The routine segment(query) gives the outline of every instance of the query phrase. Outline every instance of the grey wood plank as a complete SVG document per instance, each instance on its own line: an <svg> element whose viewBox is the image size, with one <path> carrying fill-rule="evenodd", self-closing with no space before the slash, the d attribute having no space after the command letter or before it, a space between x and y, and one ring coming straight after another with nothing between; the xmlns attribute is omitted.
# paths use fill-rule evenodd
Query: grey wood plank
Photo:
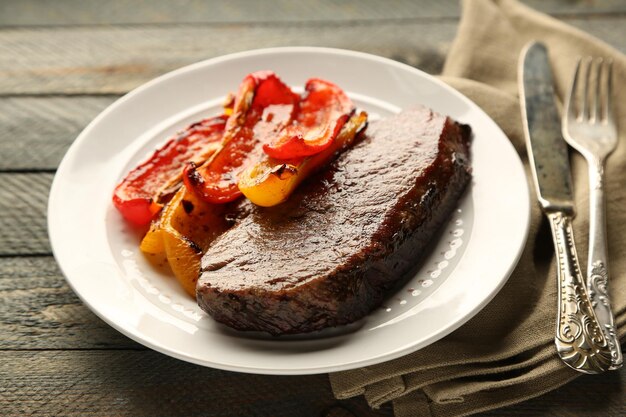
<svg viewBox="0 0 626 417"><path fill-rule="evenodd" d="M47 235L46 216L47 199L53 175L48 173L0 173L0 256L19 255L50 254L50 247Z"/></svg>
<svg viewBox="0 0 626 417"><path fill-rule="evenodd" d="M0 295L2 299L0 306L0 350L13 349L122 349L143 349L142 346L127 338L102 321L83 304L68 286L53 257L20 257L0 258Z"/></svg>
<svg viewBox="0 0 626 417"><path fill-rule="evenodd" d="M67 417L88 415L95 416L224 416L339 416L391 416L390 409L370 410L361 396L347 401L334 401L325 375L281 377L243 374L221 371L185 363L151 351L3 351L0 363L0 403L3 407L3 416L21 416L62 415ZM479 417L621 417L625 414L626 394L619 388L626 383L626 369L601 376L583 376L558 390L515 406L477 415ZM344 413L326 414L332 408L350 410L351 414Z"/></svg>
<svg viewBox="0 0 626 417"><path fill-rule="evenodd" d="M166 27L84 27L0 30L0 94L117 94L124 93L152 78L179 67L205 59L229 53L272 46L301 45L335 47L363 51L394 58L433 73L440 71L445 53L456 31L456 22L440 23L408 23L357 24L338 26L333 24L291 25L170 26Z"/></svg>
<svg viewBox="0 0 626 417"><path fill-rule="evenodd" d="M418 22L410 21L368 23L358 22L338 26L332 23L262 25L201 25L191 26L179 25L163 27L139 26L107 27L74 27L0 30L0 95L15 94L121 94L161 74L191 63L228 53L258 48L290 45L295 46L302 45L335 47L367 52L396 59L435 74L441 70L445 55L456 33L457 22ZM606 41L622 51L626 51L626 39L621 31L614 28L626 26L626 14L591 20L574 18L565 21Z"/></svg>
<svg viewBox="0 0 626 417"><path fill-rule="evenodd" d="M347 416L372 417L391 416L390 409L370 410L362 397L342 401L334 400L326 375L277 377L226 372L190 364L150 351L62 351L44 352L4 351L0 363L0 403L4 417L49 416L81 417L86 416L119 416L148 417L171 416L201 417L214 416L232 417L236 416L311 417L325 416L330 409L352 410Z"/></svg>
<svg viewBox="0 0 626 417"><path fill-rule="evenodd" d="M0 156L0 170L55 170L70 145L84 127L99 113L118 97L7 97L0 100Z"/></svg>
<svg viewBox="0 0 626 417"><path fill-rule="evenodd" d="M4 258L0 263L0 290L3 300L0 306L0 403L4 405L3 416L53 415L80 416L88 411L93 416L220 415L224 416L253 415L319 415L319 411L333 405L324 376L278 377L239 374L194 366L142 348L123 336L95 317L77 298L65 283L52 256L39 258ZM626 404L626 393L620 387L626 384L626 368L600 377L582 377L556 391L518 405L483 414L484 417L507 416L612 417L623 416ZM370 412L360 397L340 404L358 416L374 416L389 415L388 411ZM164 402L164 397L176 398L176 402ZM295 409L298 402L305 408ZM66 349L102 349L98 350L70 350Z"/></svg>
<svg viewBox="0 0 626 417"><path fill-rule="evenodd" d="M418 1L404 0L381 1L375 0L350 0L338 2L331 0L304 1L278 0L268 1L242 0L218 1L187 0L174 2L163 1L135 0L132 7L128 7L126 0L110 0L106 2L95 0L80 1L74 0L8 0L0 3L0 26L48 25L166 23L257 22L328 21L341 22L358 20L452 18L460 16L459 0ZM620 0L571 1L565 0L527 0L523 2L542 11L554 14L626 13L626 3Z"/></svg>

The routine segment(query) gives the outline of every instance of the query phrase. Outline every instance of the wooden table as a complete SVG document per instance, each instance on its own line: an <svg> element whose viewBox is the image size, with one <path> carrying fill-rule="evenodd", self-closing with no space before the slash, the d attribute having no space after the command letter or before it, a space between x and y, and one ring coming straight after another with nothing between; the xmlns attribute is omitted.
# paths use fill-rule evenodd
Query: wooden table
<svg viewBox="0 0 626 417"><path fill-rule="evenodd" d="M46 227L46 205L50 184L61 158L78 133L97 114L127 91L162 73L193 62L236 51L282 45L314 45L353 49L390 57L435 74L440 71L446 53L455 34L460 12L456 0L421 2L334 1L304 2L281 0L272 3L237 0L208 3L198 0L173 3L142 0L129 4L122 0L108 2L60 0L53 2L30 0L0 2L0 293L0 416L113 416L310 416L331 415L391 416L389 407L372 412L362 398L339 402L333 398L326 375L284 377L238 374L193 365L153 352L121 335L92 314L67 286L51 254ZM626 369L600 377L583 377L554 392L528 402L492 412L482 416L588 416L616 417L626 415ZM564 0L528 0L529 4L599 37L626 53L626 2L618 0L571 2Z"/></svg>

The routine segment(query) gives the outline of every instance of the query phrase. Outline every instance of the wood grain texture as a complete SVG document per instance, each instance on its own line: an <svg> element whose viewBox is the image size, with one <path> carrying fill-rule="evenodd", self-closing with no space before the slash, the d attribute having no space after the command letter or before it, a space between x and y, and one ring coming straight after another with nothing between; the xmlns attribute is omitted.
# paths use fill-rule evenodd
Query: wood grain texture
<svg viewBox="0 0 626 417"><path fill-rule="evenodd" d="M321 0L314 3L276 0L270 4L253 0L212 1L188 0L177 2L138 0L130 6L125 0L100 1L96 0L9 0L0 3L0 296L0 415L5 416L312 416L345 417L391 416L391 410L371 411L361 396L347 401L334 400L325 375L285 377L240 374L195 366L153 352L120 334L89 311L67 285L50 253L46 224L46 205L53 173L59 161L80 130L104 108L118 96L162 73L194 62L232 52L269 46L314 45L354 49L389 57L437 74L456 31L460 10L457 0L423 1ZM600 377L584 376L558 390L521 404L478 415L482 417L619 417L626 415L626 368ZM530 6L549 13L600 38L626 53L626 1L620 0L522 0Z"/></svg>
<svg viewBox="0 0 626 417"><path fill-rule="evenodd" d="M350 410L353 416L366 417L391 416L390 410L370 410L362 397L344 401L334 400L326 375L280 377L234 373L189 364L152 351L51 351L44 352L4 351L0 363L0 405L4 417L50 416L81 417L112 416L153 417L179 415L189 417L225 416L322 417L325 411L335 407Z"/></svg>
<svg viewBox="0 0 626 417"><path fill-rule="evenodd" d="M0 304L0 350L7 349L111 349L145 349L144 347L125 337L94 315L78 298L68 286L54 259L49 257L21 257L0 259L0 296L3 300Z"/></svg>
<svg viewBox="0 0 626 417"><path fill-rule="evenodd" d="M445 55L456 32L457 21L402 21L395 22L354 22L338 26L331 22L290 24L223 25L121 26L14 29L0 30L0 95L35 94L122 94L159 75L188 64L229 53L259 48L282 46L322 46L356 50L392 58L431 73L440 73ZM621 50L626 52L626 39L614 27L626 25L626 16L617 15L592 20L573 18L567 22L603 39Z"/></svg>
<svg viewBox="0 0 626 417"><path fill-rule="evenodd" d="M334 401L325 375L278 377L227 372L185 363L152 351L123 351L4 351L0 365L0 403L3 407L3 416L94 416L207 416L286 416L324 417L326 410L337 407L360 417L391 416L390 409L370 410L361 396L345 401ZM603 417L624 415L626 397L619 387L626 383L626 373L621 371L602 376L602 381L592 380L593 376L583 376L559 390L525 402L523 407L515 406L477 415L477 417Z"/></svg>
<svg viewBox="0 0 626 417"><path fill-rule="evenodd" d="M145 27L85 27L0 30L0 94L121 94L161 74L188 64L229 53L272 46L301 45L334 47L357 50L394 58L434 73L439 72L443 64L443 57L456 31L456 22L444 23L367 24L361 23L337 27L333 24L293 25L256 25Z"/></svg>
<svg viewBox="0 0 626 417"><path fill-rule="evenodd" d="M51 251L47 235L46 212L48 195L53 175L46 173L0 173L0 256L15 255L29 255L50 254Z"/></svg>
<svg viewBox="0 0 626 417"><path fill-rule="evenodd" d="M346 0L342 1L320 0L315 2L305 1L277 0L268 1L240 0L219 1L185 0L176 2L141 0L135 0L130 8L125 0L111 0L104 2L97 0L57 0L53 2L42 0L6 0L0 3L0 26L67 25L166 23L279 22L308 21L329 21L340 22L360 20L456 18L460 15L459 0L422 1L404 0L381 1L377 0ZM586 1L551 0L524 0L528 5L548 13L559 15L626 13L626 3L620 0Z"/></svg>
<svg viewBox="0 0 626 417"><path fill-rule="evenodd" d="M55 170L70 145L85 126L99 113L118 97L9 97L0 100L0 170Z"/></svg>
<svg viewBox="0 0 626 417"><path fill-rule="evenodd" d="M345 402L333 402L325 376L280 377L232 373L188 364L148 350L124 337L94 316L77 298L68 287L51 257L3 259L0 263L0 292L4 301L0 307L0 403L4 406L2 415L13 416L57 415L78 416L88 412L93 416L118 415L122 416L201 415L240 416L319 416L321 411L335 407L333 415L350 416L342 411L348 410L357 416L375 416L390 415L387 410L376 412L368 410L361 397ZM523 407L515 406L480 415L484 417L509 416L600 417L625 415L626 393L622 388L626 383L626 368L600 377L587 375L556 391L526 402Z"/></svg>

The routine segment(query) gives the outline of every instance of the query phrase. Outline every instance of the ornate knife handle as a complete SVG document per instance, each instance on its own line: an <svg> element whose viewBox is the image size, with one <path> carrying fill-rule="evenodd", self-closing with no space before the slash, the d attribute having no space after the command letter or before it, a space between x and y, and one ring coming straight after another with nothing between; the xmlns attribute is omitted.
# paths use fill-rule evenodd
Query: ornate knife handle
<svg viewBox="0 0 626 417"><path fill-rule="evenodd" d="M550 222L556 252L558 287L558 311L555 342L559 357L570 367L580 372L591 374L597 374L610 369L612 363L611 356L611 350L598 322L582 278L575 247L573 233L570 216L562 212L548 212L547 216Z"/></svg>
<svg viewBox="0 0 626 417"><path fill-rule="evenodd" d="M595 314L607 340L612 354L612 365L610 369L619 369L623 363L623 357L618 339L609 297L609 278L608 271L604 189L603 184L603 162L599 160L589 161L590 209L589 251L586 284Z"/></svg>

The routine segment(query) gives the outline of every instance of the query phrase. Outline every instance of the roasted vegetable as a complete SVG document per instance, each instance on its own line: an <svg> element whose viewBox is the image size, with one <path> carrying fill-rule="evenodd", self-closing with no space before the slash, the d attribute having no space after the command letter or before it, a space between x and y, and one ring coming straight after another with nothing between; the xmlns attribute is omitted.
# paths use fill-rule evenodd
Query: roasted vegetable
<svg viewBox="0 0 626 417"><path fill-rule="evenodd" d="M227 97L223 115L194 124L177 137L170 140L147 161L131 171L115 190L113 199L116 206L129 221L143 226L152 220L151 226L141 243L141 250L157 259L165 258L182 287L194 297L202 255L214 240L232 226L235 217L241 215L250 205L243 201L235 202L243 193L256 205L269 206L285 201L300 182L313 172L323 167L345 148L351 145L358 133L367 123L367 113L355 114L353 104L343 91L334 84L318 79L309 79L302 96L295 93L271 71L260 71L248 75L241 84L236 95ZM160 216L153 220L160 210Z"/></svg>
<svg viewBox="0 0 626 417"><path fill-rule="evenodd" d="M245 170L239 177L239 189L249 200L258 205L267 207L275 205L285 201L301 181L307 177L313 172L325 166L336 154L352 144L358 132L365 127L367 120L367 115L364 111L351 117L349 121L344 125L341 131L329 147L315 155L307 157L289 160L278 160L264 155L259 162Z"/></svg>
<svg viewBox="0 0 626 417"><path fill-rule="evenodd" d="M150 229L143 239L140 248L146 254L160 255L165 254L172 271L187 293L195 298L195 286L198 278L202 253L207 249L212 241L230 227L231 222L226 214L230 209L230 205L217 205L204 202L191 193L183 186L165 207L159 219L153 222Z"/></svg>
<svg viewBox="0 0 626 417"><path fill-rule="evenodd" d="M147 225L161 209L165 200L180 186L182 171L185 163L192 161L196 163L201 163L215 153L219 148L226 122L226 116L219 116L206 119L193 124L173 138L160 148L145 162L141 164L131 171L127 175L115 189L113 196L113 203L126 220L138 225Z"/></svg>
<svg viewBox="0 0 626 417"><path fill-rule="evenodd" d="M299 97L273 73L268 70L249 74L242 83L236 96L233 111L228 120L220 148L213 157L200 166L191 162L185 168L183 178L186 187L203 200L212 203L223 203L235 200L242 195L237 185L239 174L262 155L262 145L266 143L291 122Z"/></svg>
<svg viewBox="0 0 626 417"><path fill-rule="evenodd" d="M330 147L346 122L354 111L354 105L345 93L336 85L327 81L313 78L307 81L303 98L299 103L296 113L292 122L279 132L276 138L263 146L264 152L272 158L284 160L304 157L317 154Z"/></svg>

